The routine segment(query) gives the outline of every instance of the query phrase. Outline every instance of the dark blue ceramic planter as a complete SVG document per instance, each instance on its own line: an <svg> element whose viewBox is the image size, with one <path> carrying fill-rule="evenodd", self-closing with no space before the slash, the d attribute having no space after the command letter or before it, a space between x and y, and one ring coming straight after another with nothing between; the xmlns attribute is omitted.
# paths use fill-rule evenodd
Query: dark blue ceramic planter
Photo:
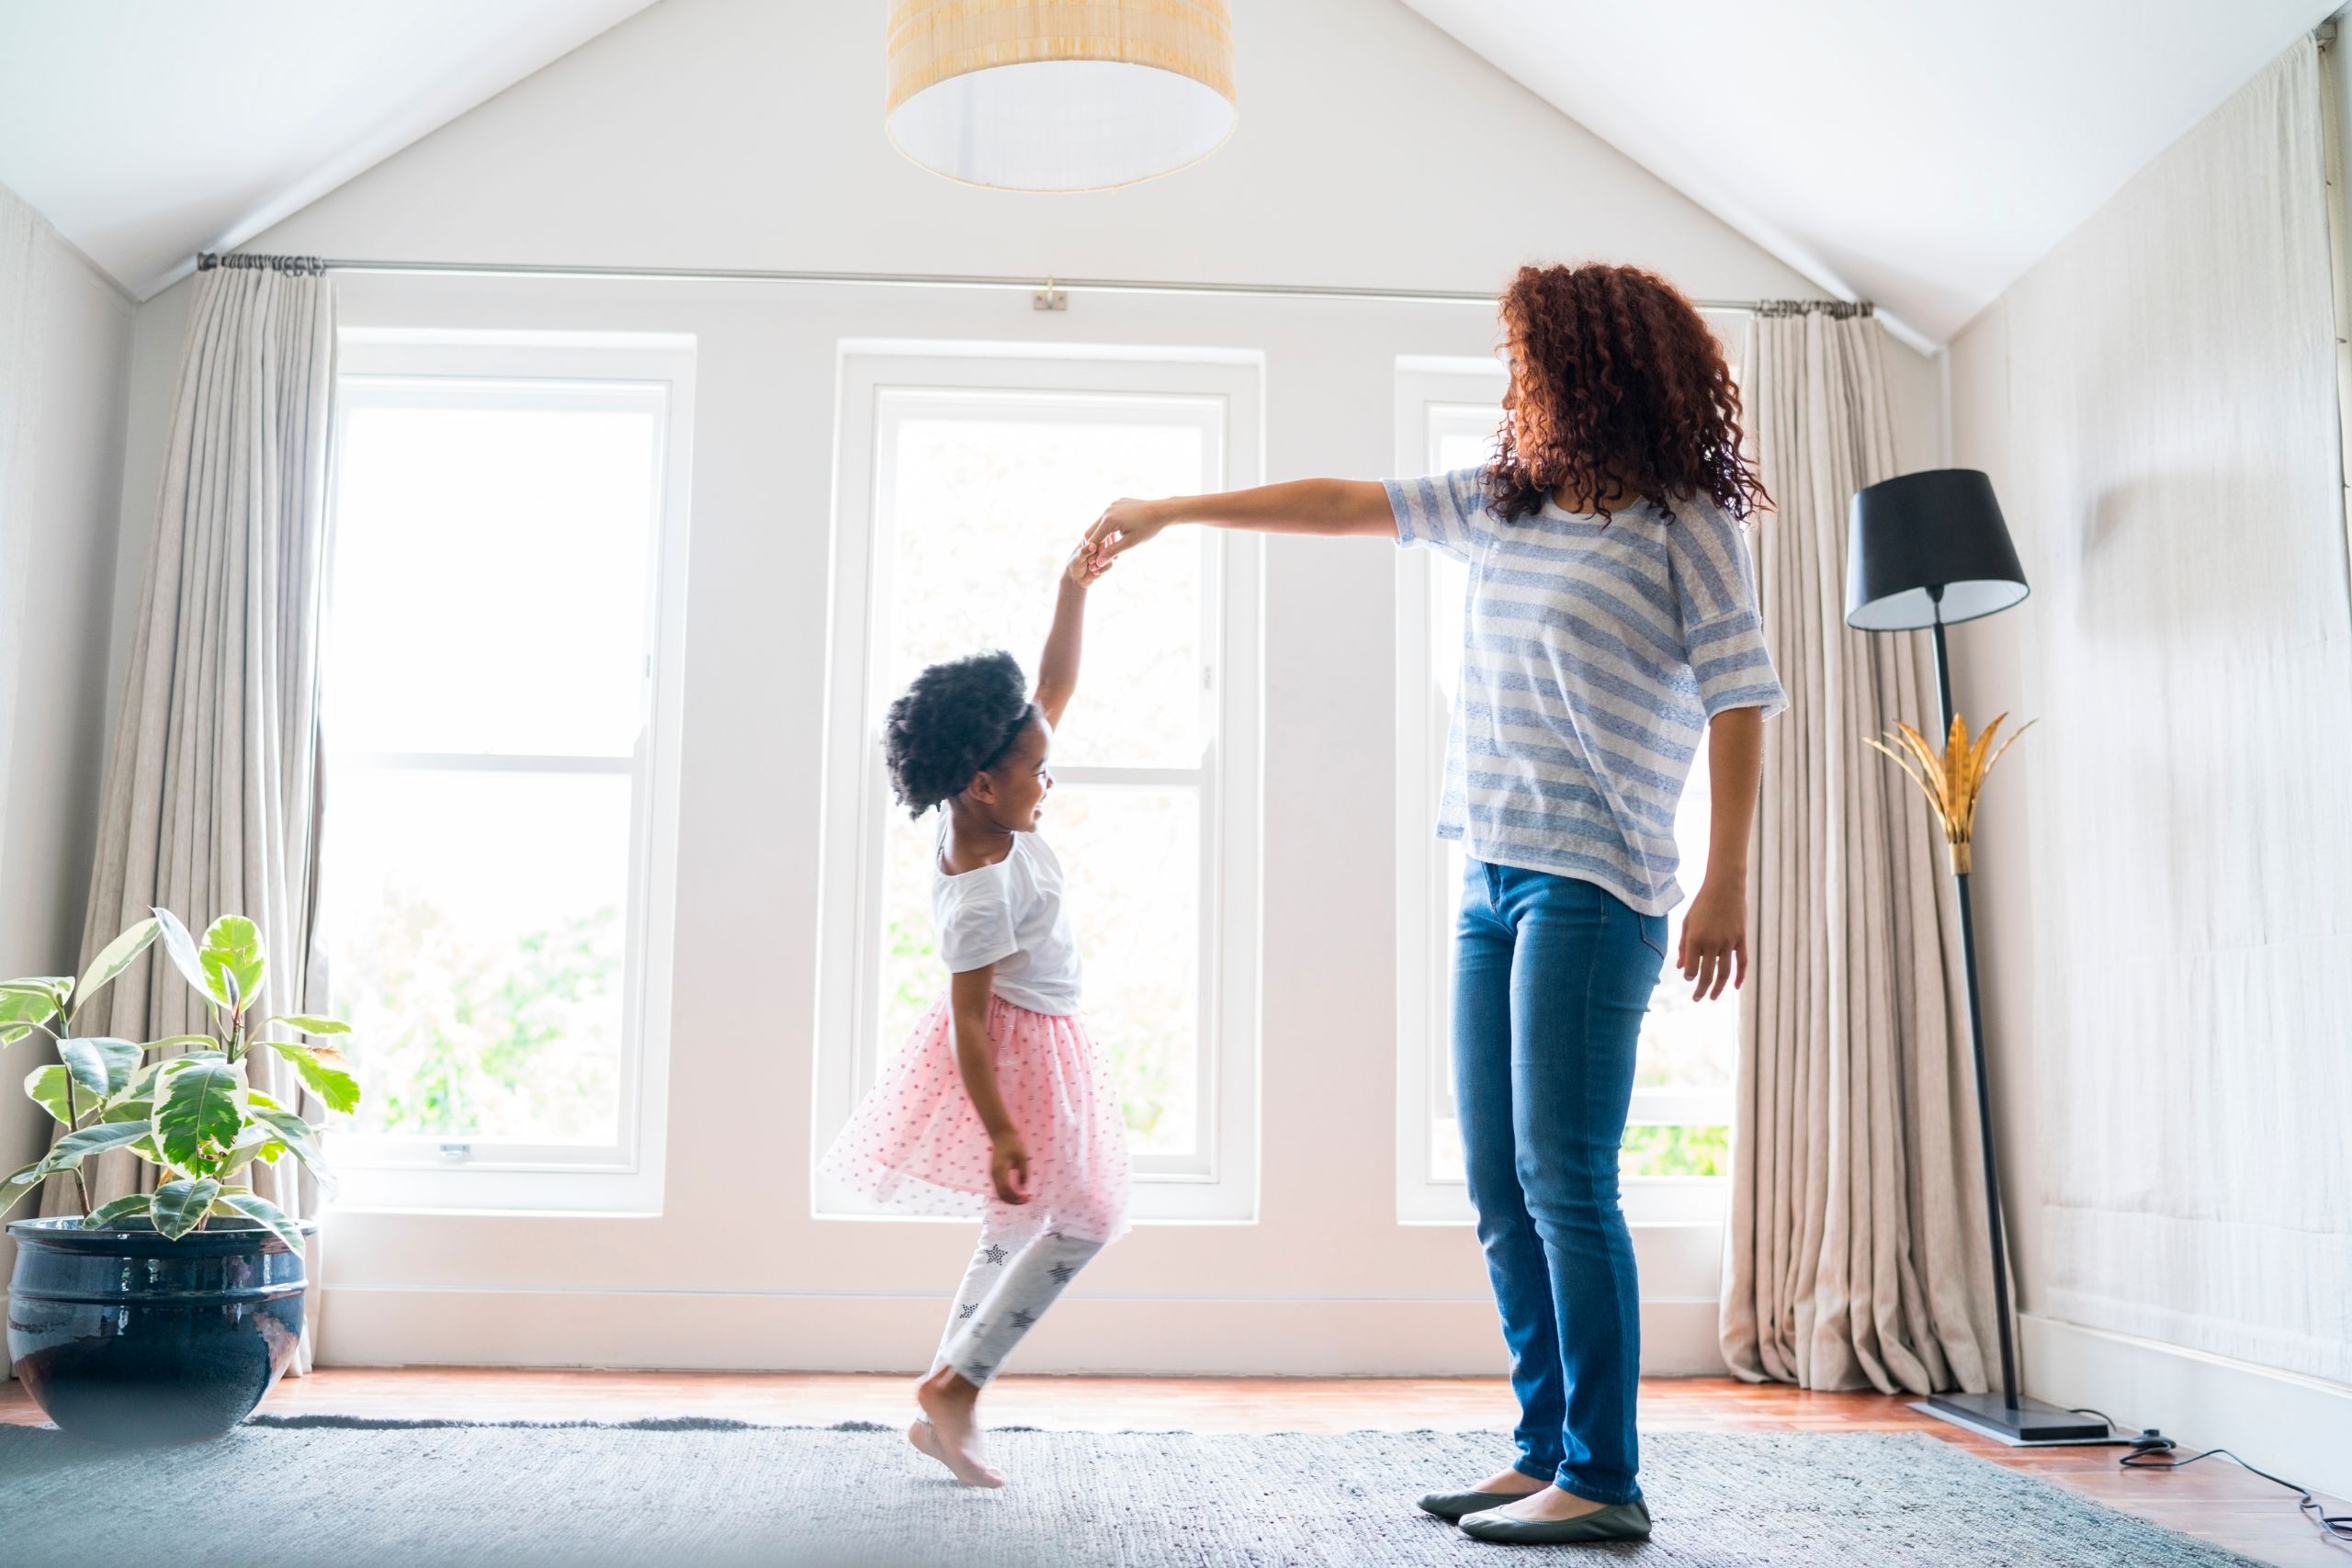
<svg viewBox="0 0 2352 1568"><path fill-rule="evenodd" d="M218 1436L247 1416L290 1363L303 1324L304 1258L251 1222L217 1220L176 1241L159 1236L143 1219L119 1229L84 1231L75 1218L14 1221L6 1228L17 1249L8 1300L7 1347L18 1378L50 1418L67 1433L104 1442L177 1442Z"/></svg>

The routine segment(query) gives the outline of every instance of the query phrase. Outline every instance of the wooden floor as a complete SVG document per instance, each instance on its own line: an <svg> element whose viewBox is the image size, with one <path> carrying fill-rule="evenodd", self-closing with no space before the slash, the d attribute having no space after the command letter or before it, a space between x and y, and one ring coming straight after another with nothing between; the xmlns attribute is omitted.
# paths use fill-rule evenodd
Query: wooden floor
<svg viewBox="0 0 2352 1568"><path fill-rule="evenodd" d="M2219 1459L2174 1474L2119 1469L2114 1449L2010 1450L1914 1413L1903 1399L1744 1385L1725 1379L1645 1382L1641 1414L1645 1430L1924 1431L1995 1462L2031 1472L2123 1509L2274 1564L2347 1567L2352 1552L2327 1543L2295 1509L2293 1495ZM479 1419L616 1419L690 1414L781 1424L903 1420L910 1411L908 1378L790 1373L674 1373L409 1369L327 1371L281 1384L264 1408L271 1412ZM1158 1379L1006 1376L991 1387L989 1421L1079 1429L1174 1428L1210 1432L1506 1428L1510 1413L1507 1388L1497 1380ZM0 1422L31 1424L42 1419L17 1383L0 1383ZM1954 1542L1952 1562L1970 1562L1963 1542Z"/></svg>

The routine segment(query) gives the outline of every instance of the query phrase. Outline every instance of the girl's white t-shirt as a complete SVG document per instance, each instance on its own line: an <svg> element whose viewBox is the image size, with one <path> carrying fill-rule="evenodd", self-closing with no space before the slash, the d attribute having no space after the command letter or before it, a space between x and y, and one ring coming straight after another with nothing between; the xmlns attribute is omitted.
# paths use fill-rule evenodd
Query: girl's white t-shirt
<svg viewBox="0 0 2352 1568"><path fill-rule="evenodd" d="M953 875L943 869L944 831L933 859L933 906L941 953L951 973L962 973L995 964L991 988L1007 1001L1046 1015L1069 1015L1080 1011L1081 964L1066 909L1064 872L1053 852L1035 833L1016 833L1009 854L996 863Z"/></svg>

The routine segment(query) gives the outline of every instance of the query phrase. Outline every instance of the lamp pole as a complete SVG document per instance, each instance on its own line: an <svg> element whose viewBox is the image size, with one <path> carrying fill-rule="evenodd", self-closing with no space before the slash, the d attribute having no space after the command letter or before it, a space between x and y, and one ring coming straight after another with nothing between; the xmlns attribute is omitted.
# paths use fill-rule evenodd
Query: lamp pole
<svg viewBox="0 0 2352 1568"><path fill-rule="evenodd" d="M1931 631L1942 732L1939 747L1948 757L1954 715L1949 670L1947 623L1970 620L2013 606L2028 595L2026 578L1987 475L1979 470L1951 468L1919 471L1871 484L1854 494L1849 508L1846 624L1858 630L1878 633ZM1930 1414L2009 1440L2026 1442L2101 1441L2108 1438L2108 1423L2026 1396L2020 1391L2008 1287L2006 1231L1998 1180L1989 1070L1982 1013L1968 845L1950 845L1958 899L2000 1361L1999 1391L1930 1393L1924 1404Z"/></svg>
<svg viewBox="0 0 2352 1568"><path fill-rule="evenodd" d="M1969 868L1954 865L1957 890L1980 1130L1981 1154L1991 1248L2004 1406L2008 1411L2018 1410L2018 1389L2007 1286L2004 1220L1994 1142L1994 1121L1983 1025ZM1932 636L1939 705L1940 743L1948 745L1954 713L1950 683L1945 623L1942 616L1943 584L1934 584L1925 590L1934 608Z"/></svg>

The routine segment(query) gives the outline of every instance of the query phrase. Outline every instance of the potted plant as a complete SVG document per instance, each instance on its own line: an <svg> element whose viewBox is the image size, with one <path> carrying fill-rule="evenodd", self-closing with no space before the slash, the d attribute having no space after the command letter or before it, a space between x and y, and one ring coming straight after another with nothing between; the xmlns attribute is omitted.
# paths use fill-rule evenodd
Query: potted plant
<svg viewBox="0 0 2352 1568"><path fill-rule="evenodd" d="M288 1364L301 1336L305 1236L312 1230L251 1190L251 1167L292 1159L329 1186L315 1127L249 1081L254 1051L275 1052L333 1111L356 1108L358 1083L330 1038L349 1032L337 1020L298 1014L264 1017L258 1006L267 971L261 933L250 919L223 915L198 941L170 911L160 908L109 943L83 976L41 976L0 982L0 1049L38 1035L52 1042L60 1061L29 1073L25 1092L64 1128L46 1155L0 1180L0 1216L52 1177L69 1176L82 1201L80 1217L16 1220L6 1228L18 1247L9 1294L8 1352L30 1394L63 1430L88 1437L178 1440L216 1435L245 1418ZM148 1042L74 1036L74 1022L89 999L157 942L205 1002L212 1032ZM93 1207L84 1167L93 1156L119 1148L157 1168L155 1189Z"/></svg>

